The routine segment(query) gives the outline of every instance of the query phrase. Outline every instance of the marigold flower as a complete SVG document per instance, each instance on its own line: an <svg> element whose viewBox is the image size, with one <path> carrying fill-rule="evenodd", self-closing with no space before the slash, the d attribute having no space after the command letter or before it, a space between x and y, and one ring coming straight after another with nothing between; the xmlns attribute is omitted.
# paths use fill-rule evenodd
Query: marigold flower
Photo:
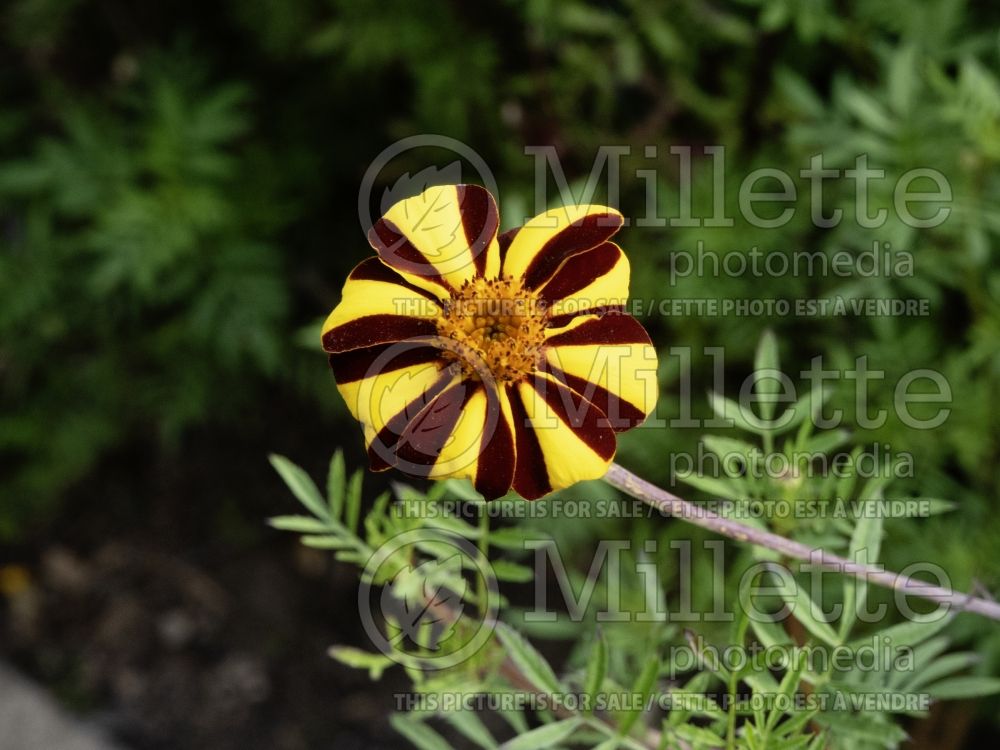
<svg viewBox="0 0 1000 750"><path fill-rule="evenodd" d="M608 239L624 224L621 213L609 207L580 204L547 211L515 230L498 235L499 217L494 197L477 185L434 186L393 206L370 230L367 238L378 255L356 265L345 284L341 301L323 325L322 338L338 387L354 417L362 424L372 470L394 467L410 475L429 478L468 477L488 500L503 496L511 489L532 500L580 481L604 476L616 452L616 433L635 427L653 411L657 395L655 350L644 328L623 310L628 296L629 264L620 247Z"/></svg>

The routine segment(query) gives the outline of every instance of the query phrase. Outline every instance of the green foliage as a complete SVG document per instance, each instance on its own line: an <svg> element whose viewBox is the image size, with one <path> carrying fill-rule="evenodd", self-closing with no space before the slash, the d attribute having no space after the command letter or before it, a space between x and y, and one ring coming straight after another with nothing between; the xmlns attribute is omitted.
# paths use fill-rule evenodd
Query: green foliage
<svg viewBox="0 0 1000 750"><path fill-rule="evenodd" d="M952 649L953 639L945 634L953 619L939 613L859 627L870 593L863 581L840 575L837 615L831 620L804 577L797 582L786 568L771 568L772 584L747 607L745 566L737 562L726 575L740 586L729 628L721 632L707 616L682 633L661 615L644 634L640 623L630 617L587 626L568 663L586 662L561 674L523 632L531 627L514 608L505 608L489 642L471 657L440 671L429 667L437 656L423 627L409 633L413 649L388 655L345 647L332 647L330 656L377 679L396 662L403 664L418 695L429 705L393 715L391 725L417 748L435 750L452 747L448 727L479 748L530 749L558 746L643 749L665 747L743 748L747 750L790 750L794 748L897 748L908 738L899 720L926 714L927 696L937 701L1000 693L1000 679L965 672L979 661L974 653ZM538 533L525 521L494 529L468 523L446 510L464 502L471 511L486 512L483 502L463 483L441 482L425 494L403 485L376 498L361 531L349 519L361 505L360 471L347 481L339 452L331 461L329 493L326 498L303 471L282 457L271 458L274 466L310 515L274 517L272 526L301 534L303 544L334 549L339 560L367 568L380 545L407 531L432 529L494 550L491 566L496 570ZM890 480L880 476L860 484L839 480L856 504L828 526L785 521L785 531L793 538L868 562L878 562L886 518L865 512L864 505L882 500ZM463 565L453 566L444 581L437 575L453 553L446 545L425 543L408 549L372 582L399 596L396 570L419 580L414 590L434 603L447 602L456 619L447 627L477 631L482 623L462 611L461 599L488 615L487 603L463 577ZM448 705L448 697L511 694L545 699L518 703L516 712L503 712L514 735L505 739L494 735L471 705ZM696 487L724 488L736 511L741 504L773 494L774 487L749 473L745 479L692 476L686 480ZM584 621L608 601L650 588L638 571L607 579L607 588L589 602ZM790 472L803 496L833 502L847 498L822 494L833 489L828 477L799 476L797 467ZM758 348L755 360L763 372L780 372L775 338L768 333ZM810 440L808 409L792 407L799 435L785 442L800 445ZM735 448L742 457L760 449L736 439L716 440L713 449ZM779 440L780 432L749 423L745 428L767 444ZM389 635L406 629L387 614L383 626ZM793 620L773 620L763 613L778 613L786 606ZM753 548L749 556L769 561L770 551ZM654 578L651 586L662 597L662 579ZM764 514L761 525L774 528L776 520ZM491 544L495 535L506 533L500 544ZM522 545L511 544L519 533Z"/></svg>
<svg viewBox="0 0 1000 750"><path fill-rule="evenodd" d="M11 533L24 516L85 473L102 452L124 440L150 436L174 441L183 428L210 415L220 419L248 405L251 388L233 388L233 383L275 375L289 347L284 338L289 299L280 258L268 241L279 219L259 192L253 160L238 145L251 126L245 87L207 84L197 70L178 66L164 57L148 59L135 82L110 93L110 103L100 109L64 90L52 93L60 102L58 127L20 158L7 160L0 168L0 220L7 226L0 261L0 332L3 372L0 448L13 458L13 475L2 490L13 499L0 511L0 535Z"/></svg>
<svg viewBox="0 0 1000 750"><path fill-rule="evenodd" d="M664 213L674 217L680 196L672 145L693 145L693 216L713 214L712 165L701 145L726 146L725 203L733 212L741 179L757 166L777 167L795 176L819 152L828 168L845 169L862 153L887 174L871 184L870 211L893 207L892 186L911 167L940 169L952 188L951 216L939 228L913 229L895 217L875 231L858 226L851 181L828 182L823 209L844 211L840 225L822 231L809 222L809 195L800 182L792 221L764 231L736 217L734 227L628 227L618 238L633 262L632 296L638 299L923 298L931 303L930 317L900 318L650 315L644 322L661 351L661 417L678 415L681 369L670 347L691 347L693 388L719 390L693 417L729 416L741 431L639 430L620 437L619 461L663 486L682 480L697 498L730 500L735 513L762 500L876 502L881 497L933 497L934 519L760 518L757 523L842 553L873 548L895 570L919 557L939 561L960 588L1000 586L999 527L1000 459L1000 272L996 259L1000 222L1000 60L995 7L961 0L801 1L509 0L482 4L361 0L234 0L202 7L67 0L12 0L0 14L0 535L15 540L28 529L43 537L69 488L96 476L97 461L118 450L157 462L176 454L193 427L224 423L245 434L329 434L324 454L355 429L329 383L311 324L332 308L345 272L369 252L356 218L357 182L373 157L396 138L429 131L463 139L479 152L495 171L506 226L531 213L535 164L522 147L553 144L579 197L599 146L632 145L622 164L621 208L640 214L646 192L634 169L653 169ZM862 353L886 378L870 383L869 407L891 411L881 427L860 429L852 385L843 381L826 394L827 408L844 410L844 430L815 433L808 427L811 400L740 410L733 385L718 384L705 345L725 348L725 374L772 368L779 352L790 377L819 355L829 367L846 368ZM751 252L865 253L874 240L914 254L912 276L670 276L673 251ZM691 450L699 439L711 455L740 454L746 466L774 452L847 452L856 470L870 445L913 455L913 476L821 478L794 474L752 482L740 471L672 475L668 456ZM601 535L701 542L702 533L638 519L532 519L491 530L497 578L524 582L533 572L516 553L526 533L544 533L569 549L590 549ZM315 544L361 559L369 534L384 535L393 521L362 513L359 477L341 462L331 466L326 512L291 521ZM945 653L940 633L919 644L930 678L999 671L1000 637L983 623L957 620L947 630L965 651ZM923 366L941 371L953 390L950 418L934 430L911 430L892 412L893 386L902 373ZM661 648L683 637L673 629L635 623L633 630L605 627L608 679L631 685L644 664L637 648ZM517 624L532 639L573 639L572 670L595 648L594 621ZM803 717L741 716L745 740L768 743ZM696 725L671 713L677 737L693 743L726 726L702 700ZM420 152L402 159L376 186L376 193L441 157ZM844 605L885 596L859 583L845 583ZM732 581L715 581L707 554L694 554L696 574L736 595ZM831 628L841 641L861 627L849 607ZM761 429L771 410L791 409L786 431ZM433 502L418 489L405 489L384 502ZM660 587L675 591L678 573L660 564ZM380 664L343 649L337 654L377 673ZM581 592L589 571L569 565L570 583ZM263 415L314 412L310 425ZM692 592L692 606L709 608L710 586ZM642 599L639 585L621 593L626 607ZM469 525L443 530L479 542ZM753 345L768 328L775 336L759 351ZM468 488L449 484L448 494L469 499ZM942 692L958 695L969 686L959 681ZM349 474L358 488L335 493ZM598 580L593 605L609 594ZM518 734L525 717L509 715Z"/></svg>

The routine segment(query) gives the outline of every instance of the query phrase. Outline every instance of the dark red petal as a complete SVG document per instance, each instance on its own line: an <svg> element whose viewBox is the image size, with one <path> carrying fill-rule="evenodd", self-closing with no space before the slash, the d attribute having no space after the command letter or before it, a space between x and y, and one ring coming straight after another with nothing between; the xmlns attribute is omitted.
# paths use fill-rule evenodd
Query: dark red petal
<svg viewBox="0 0 1000 750"><path fill-rule="evenodd" d="M546 466L544 455L529 420L524 406L516 386L506 386L511 408L515 443L516 459L513 480L513 489L526 500L533 500L541 497L552 491Z"/></svg>
<svg viewBox="0 0 1000 750"><path fill-rule="evenodd" d="M452 380L451 372L444 372L438 380L418 397L410 402L398 413L390 418L369 445L368 453L371 469L375 471L382 471L397 464L395 451L406 428L445 389Z"/></svg>
<svg viewBox="0 0 1000 750"><path fill-rule="evenodd" d="M553 335L546 342L551 346L558 346L645 343L651 343L648 333L636 319L626 314L608 313L600 317L591 319L564 332Z"/></svg>
<svg viewBox="0 0 1000 750"><path fill-rule="evenodd" d="M632 429L645 421L646 416L642 410L599 385L583 378L565 372L558 368L553 366L546 362L542 367L543 371L548 372L586 400L598 407L607 416L607 424L616 432L622 432Z"/></svg>
<svg viewBox="0 0 1000 750"><path fill-rule="evenodd" d="M530 288L537 288L550 278L568 257L592 248L606 241L622 226L623 220L620 214L593 213L567 227L547 241L530 262L524 274L525 284Z"/></svg>
<svg viewBox="0 0 1000 750"><path fill-rule="evenodd" d="M428 258L391 222L382 217L368 232L368 241L384 263L399 271L421 277L438 284L451 292L452 287L440 274Z"/></svg>
<svg viewBox="0 0 1000 750"><path fill-rule="evenodd" d="M396 284L430 300L436 300L433 294L408 282L399 274L377 257L370 257L358 264L351 272L348 278L355 280L369 280Z"/></svg>
<svg viewBox="0 0 1000 750"><path fill-rule="evenodd" d="M596 247L568 258L558 270L539 292L540 298L549 303L568 297L578 292L613 269L620 259L623 252L614 243L604 243Z"/></svg>
<svg viewBox="0 0 1000 750"><path fill-rule="evenodd" d="M498 235L498 244L500 251L501 268L506 258L507 252L514 238L521 227L516 227Z"/></svg>
<svg viewBox="0 0 1000 750"><path fill-rule="evenodd" d="M369 347L384 343L404 341L418 337L435 336L437 332L437 326L433 320L393 314L377 314L351 320L326 332L322 338L322 346L327 353L338 353L354 349Z"/></svg>
<svg viewBox="0 0 1000 750"><path fill-rule="evenodd" d="M477 185L458 185L456 188L464 232L479 276L483 275L486 269L488 248L496 234L499 224L499 218L496 203L488 191Z"/></svg>
<svg viewBox="0 0 1000 750"><path fill-rule="evenodd" d="M505 495L510 489L514 478L516 460L514 436L502 409L498 393L492 388L487 388L486 422L474 486L488 501Z"/></svg>
<svg viewBox="0 0 1000 750"><path fill-rule="evenodd" d="M356 349L329 355L329 361L336 381L341 384L358 381L381 373L390 372L412 366L432 362L441 358L441 350L432 346L415 343L401 345L397 342Z"/></svg>
<svg viewBox="0 0 1000 750"><path fill-rule="evenodd" d="M583 316L596 315L602 317L606 315L621 315L626 314L624 308L619 305L607 305L564 313L550 318L547 323L547 328L559 328L567 325L572 322L575 318Z"/></svg>
<svg viewBox="0 0 1000 750"><path fill-rule="evenodd" d="M528 381L542 397L556 416L571 428L578 437L599 456L606 460L614 456L616 448L615 433L610 427L606 414L598 407L562 384L537 374Z"/></svg>
<svg viewBox="0 0 1000 750"><path fill-rule="evenodd" d="M393 464L406 473L418 476L426 476L438 459L442 449L453 433L465 406L481 385L463 380L442 392L429 402L404 429L393 451L399 462Z"/></svg>

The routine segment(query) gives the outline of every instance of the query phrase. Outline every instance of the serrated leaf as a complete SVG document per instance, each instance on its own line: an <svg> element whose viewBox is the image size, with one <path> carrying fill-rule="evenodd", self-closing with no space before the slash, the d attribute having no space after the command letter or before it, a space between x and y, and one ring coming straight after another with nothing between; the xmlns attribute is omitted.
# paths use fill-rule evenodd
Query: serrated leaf
<svg viewBox="0 0 1000 750"><path fill-rule="evenodd" d="M372 680L378 680L385 669L396 663L383 653L372 653L348 646L333 646L328 651L328 655L335 660L350 667L360 669L367 669Z"/></svg>
<svg viewBox="0 0 1000 750"><path fill-rule="evenodd" d="M619 735L626 736L643 713L652 696L659 671L660 660L657 656L646 662L632 687L632 694L642 696L642 705L632 708L623 715L619 721L618 730Z"/></svg>
<svg viewBox="0 0 1000 750"><path fill-rule="evenodd" d="M756 618L751 618L751 628L763 646L767 648L774 648L780 646L792 646L793 642L791 638L781 625L773 621Z"/></svg>
<svg viewBox="0 0 1000 750"><path fill-rule="evenodd" d="M888 748L894 748L908 738L906 732L896 724L887 718L877 719L868 715L843 712L824 712L816 715L814 720L829 729L834 737L853 740L858 742L871 743Z"/></svg>
<svg viewBox="0 0 1000 750"><path fill-rule="evenodd" d="M506 650L507 655L531 684L540 690L550 693L562 693L562 687L552 668L544 658L521 634L505 623L499 622L496 626L496 632Z"/></svg>
<svg viewBox="0 0 1000 750"><path fill-rule="evenodd" d="M696 748L717 748L724 747L726 743L723 738L708 729L689 724L684 724L673 729L672 732L679 738L691 744Z"/></svg>
<svg viewBox="0 0 1000 750"><path fill-rule="evenodd" d="M381 609L383 613L392 613L401 633L419 644L422 631L432 625L443 625L442 631L437 634L435 644L421 644L435 651L452 635L454 623L465 607L462 600L468 584L461 575L462 567L462 555L456 553L449 558L427 560L415 568L407 565L397 572L390 583L383 587L381 598Z"/></svg>
<svg viewBox="0 0 1000 750"><path fill-rule="evenodd" d="M269 459L272 465L298 500L311 512L320 519L329 520L329 515L326 503L315 484L305 471L286 458L277 454L272 454Z"/></svg>
<svg viewBox="0 0 1000 750"><path fill-rule="evenodd" d="M704 445L721 459L726 459L727 457L735 455L747 458L754 456L761 456L762 452L759 448L747 442L733 438L716 435L706 435L701 438Z"/></svg>
<svg viewBox="0 0 1000 750"><path fill-rule="evenodd" d="M533 580L535 576L534 570L532 568L506 560L497 560L490 563L495 577L498 581L513 582L525 582Z"/></svg>
<svg viewBox="0 0 1000 750"><path fill-rule="evenodd" d="M455 498L469 502L478 503L483 503L483 496L475 490L471 482L466 479L453 479L446 479L444 483L448 494Z"/></svg>
<svg viewBox="0 0 1000 750"><path fill-rule="evenodd" d="M892 626L879 632L879 642L886 642L897 649L907 646L914 646L934 636L948 625L954 615L943 615L939 613L932 613L931 616L918 617ZM854 642L852 646L860 647L871 640L862 638Z"/></svg>
<svg viewBox="0 0 1000 750"><path fill-rule="evenodd" d="M498 715L506 721L515 732L519 734L527 733L529 729L527 722L522 712L514 709L503 708L501 704L501 708L497 710Z"/></svg>
<svg viewBox="0 0 1000 750"><path fill-rule="evenodd" d="M961 676L949 678L927 686L925 690L933 697L940 700L953 700L986 696L1000 692L1000 678L981 676Z"/></svg>
<svg viewBox="0 0 1000 750"><path fill-rule="evenodd" d="M457 729L461 734L484 750L493 750L497 747L497 743L487 728L476 714L470 710L446 712L445 719Z"/></svg>
<svg viewBox="0 0 1000 750"><path fill-rule="evenodd" d="M491 530L488 539L490 545L501 549L516 550L520 551L525 549L524 541L528 540L537 540L540 534L536 531L531 531L519 527L511 526Z"/></svg>
<svg viewBox="0 0 1000 750"><path fill-rule="evenodd" d="M852 87L841 89L841 95L842 103L861 123L872 130L882 134L893 135L896 128L891 116L877 99L857 88Z"/></svg>
<svg viewBox="0 0 1000 750"><path fill-rule="evenodd" d="M709 718L713 720L725 719L727 715L712 697L703 693L693 693L686 690L674 688L670 690L670 704L674 709L678 708L691 714Z"/></svg>
<svg viewBox="0 0 1000 750"><path fill-rule="evenodd" d="M914 654L914 661L916 665L916 672L907 686L910 691L915 691L924 686L937 681L951 674L975 665L981 661L979 655L973 652L959 652L948 654L936 659L922 669L916 648ZM943 641L947 644L947 639L942 638Z"/></svg>
<svg viewBox="0 0 1000 750"><path fill-rule="evenodd" d="M775 81L779 90L798 111L814 119L822 118L825 113L824 101L817 95L808 81L797 73L785 67L779 67L775 73Z"/></svg>
<svg viewBox="0 0 1000 750"><path fill-rule="evenodd" d="M843 429L837 429L819 433L808 440L803 447L803 452L812 453L830 453L846 444L851 439L851 433Z"/></svg>
<svg viewBox="0 0 1000 750"><path fill-rule="evenodd" d="M709 495L713 498L720 498L737 501L745 498L745 493L735 486L727 479L700 475L685 471L677 471L676 478Z"/></svg>
<svg viewBox="0 0 1000 750"><path fill-rule="evenodd" d="M816 615L820 611L807 590L791 578L790 583L795 589L789 592L783 588L775 592L784 600L791 610L791 615L811 634L820 640L830 645L838 645L841 641L839 637L830 624L819 619ZM783 579L772 571L779 581Z"/></svg>
<svg viewBox="0 0 1000 750"><path fill-rule="evenodd" d="M452 750L451 746L434 730L422 722L402 714L392 714L390 718L390 724L398 733L402 735L420 750Z"/></svg>
<svg viewBox="0 0 1000 750"><path fill-rule="evenodd" d="M862 513L855 525L849 545L848 559L872 564L877 561L880 550L883 522L882 513ZM868 587L868 582L865 578L849 575L844 578L844 607L842 620L839 627L841 639L845 641L865 604ZM881 499L881 491L873 500L877 501Z"/></svg>
<svg viewBox="0 0 1000 750"><path fill-rule="evenodd" d="M708 396L710 404L715 414L721 418L732 421L737 428L756 434L762 434L768 430L754 414L748 409L743 409L739 403L714 392L709 392Z"/></svg>
<svg viewBox="0 0 1000 750"><path fill-rule="evenodd" d="M582 720L578 717L574 717L538 727L526 733L512 739L500 746L500 750L547 750L568 737L580 726Z"/></svg>

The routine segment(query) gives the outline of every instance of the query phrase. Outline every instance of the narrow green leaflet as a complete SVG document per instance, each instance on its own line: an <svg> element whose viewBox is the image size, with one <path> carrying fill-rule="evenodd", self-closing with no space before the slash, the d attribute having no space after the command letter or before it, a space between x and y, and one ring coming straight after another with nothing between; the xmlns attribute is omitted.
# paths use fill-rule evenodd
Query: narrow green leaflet
<svg viewBox="0 0 1000 750"><path fill-rule="evenodd" d="M393 714L390 718L391 727L408 740L419 750L452 750L451 746L434 730L421 721L404 714Z"/></svg>
<svg viewBox="0 0 1000 750"><path fill-rule="evenodd" d="M850 541L848 558L854 561L872 564L879 558L883 523L882 513L862 513L857 521ZM850 575L845 575L844 584L844 609L839 631L842 641L847 638L865 604L867 589L867 580ZM883 498L880 490L872 500L876 502Z"/></svg>
<svg viewBox="0 0 1000 750"><path fill-rule="evenodd" d="M708 397L713 410L719 417L732 421L736 427L755 434L762 434L768 430L756 416L748 409L742 408L739 403L714 392L710 392Z"/></svg>
<svg viewBox="0 0 1000 750"><path fill-rule="evenodd" d="M656 679L659 672L660 662L659 658L655 657L647 661L632 687L631 693L635 696L641 696L641 704L633 707L623 715L619 722L618 733L623 736L627 735L641 715L643 714L653 695Z"/></svg>
<svg viewBox="0 0 1000 750"><path fill-rule="evenodd" d="M586 713L591 714L604 682L607 666L607 642L602 630L598 628L586 672L584 683L584 690L589 700Z"/></svg>
<svg viewBox="0 0 1000 750"><path fill-rule="evenodd" d="M494 738L475 712L470 710L450 711L445 714L445 719L469 740L484 750L493 750L498 747Z"/></svg>
<svg viewBox="0 0 1000 750"><path fill-rule="evenodd" d="M501 622L496 624L496 631L509 657L519 669L537 689L551 693L560 693L563 689L552 668L540 653L519 633L508 625Z"/></svg>
<svg viewBox="0 0 1000 750"><path fill-rule="evenodd" d="M582 721L578 716L541 726L526 733L514 738L500 746L500 750L546 750L567 738L581 725Z"/></svg>
<svg viewBox="0 0 1000 750"><path fill-rule="evenodd" d="M706 748L720 748L725 746L725 740L717 734L705 728L689 724L685 724L677 727L672 730L677 737L692 745L695 749Z"/></svg>
<svg viewBox="0 0 1000 750"><path fill-rule="evenodd" d="M306 508L318 518L326 520L330 519L327 504L315 484L305 471L283 456L272 454L269 458L272 465L295 496Z"/></svg>
<svg viewBox="0 0 1000 750"><path fill-rule="evenodd" d="M761 416L765 421L770 421L774 415L776 403L776 396L780 393L781 385L776 378L780 376L778 349L777 341L773 332L768 328L761 337L756 351L754 363L755 390L758 396Z"/></svg>
<svg viewBox="0 0 1000 750"><path fill-rule="evenodd" d="M830 645L837 645L841 642L839 637L830 624L820 619L821 607L817 605L805 588L793 579L789 578L788 582L792 589L790 592L786 586L777 592L791 609L791 614L811 634L820 640ZM772 573L781 581L782 577L775 575L772 569Z"/></svg>
<svg viewBox="0 0 1000 750"><path fill-rule="evenodd" d="M353 668L368 670L371 679L378 680L386 668L392 666L395 662L383 654L367 652L350 646L333 646L328 650L328 655L335 660Z"/></svg>
<svg viewBox="0 0 1000 750"><path fill-rule="evenodd" d="M330 463L327 481L327 496L331 518L339 519L342 514L346 481L346 469L342 451L338 449L334 454Z"/></svg>
<svg viewBox="0 0 1000 750"><path fill-rule="evenodd" d="M275 529L303 534L325 534L330 532L331 528L330 524L312 516L292 515L279 516L269 519L268 523Z"/></svg>
<svg viewBox="0 0 1000 750"><path fill-rule="evenodd" d="M362 490L363 472L357 471L351 477L348 483L346 494L346 517L345 524L352 532L356 532L358 528L362 495Z"/></svg>
<svg viewBox="0 0 1000 750"><path fill-rule="evenodd" d="M530 581L534 579L535 571L531 568L508 560L500 559L489 562L497 581L521 583Z"/></svg>
<svg viewBox="0 0 1000 750"><path fill-rule="evenodd" d="M1000 692L1000 678L981 676L961 676L946 679L926 687L926 691L933 697L940 700L952 700L979 697Z"/></svg>

